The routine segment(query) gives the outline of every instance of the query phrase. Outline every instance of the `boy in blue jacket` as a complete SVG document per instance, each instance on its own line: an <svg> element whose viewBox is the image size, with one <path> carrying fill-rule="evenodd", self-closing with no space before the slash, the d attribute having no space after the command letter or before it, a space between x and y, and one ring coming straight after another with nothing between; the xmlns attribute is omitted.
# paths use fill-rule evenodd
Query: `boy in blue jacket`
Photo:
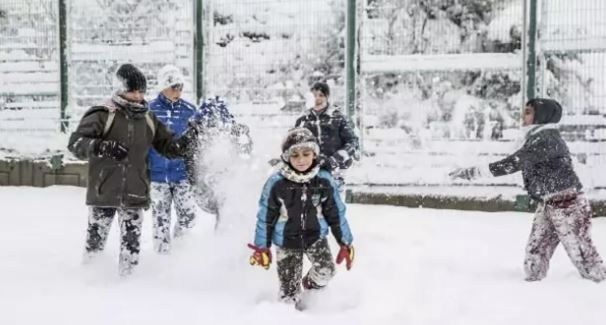
<svg viewBox="0 0 606 325"><path fill-rule="evenodd" d="M569 257L583 278L599 282L606 279L606 270L591 238L590 233L592 212L588 201L583 194L582 185L574 170L570 153L566 144L562 138L556 125L562 116L562 108L557 101L543 98L536 98L527 102L523 116L523 125L527 130L522 147L509 156L499 161L491 163L486 166L458 169L450 173L450 177L470 180L482 176L500 176L521 171L525 187L530 197L539 202L528 242L526 248L525 269L527 281L535 281L543 279L546 275L549 267L549 262L557 246L561 242Z"/></svg>
<svg viewBox="0 0 606 325"><path fill-rule="evenodd" d="M316 139L308 128L295 128L290 130L282 145L282 163L278 171L268 179L263 189L259 204L254 244L247 245L255 251L250 258L251 265L259 265L268 269L272 261L270 248L273 243L276 247L277 265L280 286L279 297L283 302L298 304L301 292L301 283L306 290L320 289L328 284L335 272L335 267L326 237L330 229L341 248L337 257L337 264L345 260L347 269L351 268L354 257L353 238L345 214L345 206L340 197L337 183L328 171L321 170L317 160L320 150ZM311 261L312 268L303 276L303 255Z"/></svg>
<svg viewBox="0 0 606 325"><path fill-rule="evenodd" d="M171 206L174 202L177 217L173 233L175 238L182 236L186 230L194 227L195 215L195 202L193 195L192 186L189 181L184 159L176 159L170 160L163 157L155 150L151 149L148 156L151 174L151 190L153 225L153 244L156 251L164 254L169 253L171 248ZM156 98L150 102L150 109L178 138L188 127L188 122L196 110L195 106L181 98L184 82L184 77L179 68L172 65L166 65L158 73L158 87L161 91Z"/></svg>

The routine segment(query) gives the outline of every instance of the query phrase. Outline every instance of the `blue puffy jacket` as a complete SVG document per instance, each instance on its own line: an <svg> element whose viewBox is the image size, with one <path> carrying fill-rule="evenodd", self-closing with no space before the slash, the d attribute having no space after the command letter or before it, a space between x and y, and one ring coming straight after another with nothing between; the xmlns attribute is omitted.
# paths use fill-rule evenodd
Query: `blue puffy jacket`
<svg viewBox="0 0 606 325"><path fill-rule="evenodd" d="M159 94L149 105L150 109L169 130L174 133L176 137L180 137L188 128L188 120L194 115L196 108L194 105L182 99L172 103L165 95ZM185 163L183 159L178 159L170 160L163 157L155 150L151 149L148 156L152 182L178 182L188 179Z"/></svg>

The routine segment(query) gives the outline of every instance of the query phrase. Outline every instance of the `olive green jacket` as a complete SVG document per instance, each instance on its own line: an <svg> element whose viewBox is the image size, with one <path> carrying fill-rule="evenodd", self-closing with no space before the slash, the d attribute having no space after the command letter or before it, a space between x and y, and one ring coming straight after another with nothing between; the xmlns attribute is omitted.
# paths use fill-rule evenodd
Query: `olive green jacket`
<svg viewBox="0 0 606 325"><path fill-rule="evenodd" d="M185 155L191 141L189 136L183 136L178 139L161 123L153 113L149 111L133 113L127 108L121 107L111 100L102 105L91 107L83 116L77 128L71 135L69 140L68 149L79 159L88 160L88 183L86 199L86 204L91 206L108 207L148 208L150 201L150 180L147 159L149 148L153 147L161 154L169 158L177 158ZM128 154L126 158L120 161L109 158L97 156L94 151L96 146L101 140L114 140L128 148ZM104 136L104 131L111 110L115 113L111 126ZM146 121L146 113L150 121ZM152 122L154 128L149 127Z"/></svg>

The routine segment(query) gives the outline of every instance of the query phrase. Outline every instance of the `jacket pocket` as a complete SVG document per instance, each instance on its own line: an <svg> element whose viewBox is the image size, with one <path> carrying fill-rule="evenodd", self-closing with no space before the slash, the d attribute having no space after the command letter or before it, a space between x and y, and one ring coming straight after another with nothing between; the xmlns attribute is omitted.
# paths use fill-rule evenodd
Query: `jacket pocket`
<svg viewBox="0 0 606 325"><path fill-rule="evenodd" d="M100 171L99 176L99 181L96 187L97 196L98 195L102 195L110 189L111 189L112 185L111 178L116 174L115 171L116 167L105 167ZM113 184L113 187L116 187L116 184Z"/></svg>

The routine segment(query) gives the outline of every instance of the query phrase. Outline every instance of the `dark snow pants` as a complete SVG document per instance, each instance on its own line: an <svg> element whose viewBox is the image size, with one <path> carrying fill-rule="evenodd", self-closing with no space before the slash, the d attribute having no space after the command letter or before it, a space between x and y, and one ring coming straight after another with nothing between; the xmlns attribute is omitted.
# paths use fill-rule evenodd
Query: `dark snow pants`
<svg viewBox="0 0 606 325"><path fill-rule="evenodd" d="M151 189L152 208L153 224L153 243L155 251L159 253L166 253L170 252L171 244L171 206L174 201L177 218L174 227L173 236L176 238L180 237L195 225L195 202L192 187L188 180L174 183L167 183L151 182Z"/></svg>
<svg viewBox="0 0 606 325"><path fill-rule="evenodd" d="M136 208L111 208L91 207L89 211L88 226L85 248L86 252L89 256L104 249L114 216L117 211L119 218L121 246L120 245L119 264L119 271L120 275L129 275L138 263L139 258L141 229L143 217L142 209Z"/></svg>
<svg viewBox="0 0 606 325"><path fill-rule="evenodd" d="M331 252L326 238L321 238L313 244L308 249L296 249L282 248L278 247L276 251L277 259L277 270L280 283L280 299L285 302L296 303L300 298L302 281L306 283L306 287L317 289L325 287L335 274L335 266ZM305 276L306 277L302 277L303 259L304 254L310 261L312 266Z"/></svg>
<svg viewBox="0 0 606 325"><path fill-rule="evenodd" d="M531 232L526 249L525 270L528 281L542 280L546 275L549 267L549 262L557 246L561 242L569 257L583 278L599 282L606 279L606 269L591 239L590 233L591 221L591 210L588 200L582 195L575 195L569 201L541 203L537 208Z"/></svg>

